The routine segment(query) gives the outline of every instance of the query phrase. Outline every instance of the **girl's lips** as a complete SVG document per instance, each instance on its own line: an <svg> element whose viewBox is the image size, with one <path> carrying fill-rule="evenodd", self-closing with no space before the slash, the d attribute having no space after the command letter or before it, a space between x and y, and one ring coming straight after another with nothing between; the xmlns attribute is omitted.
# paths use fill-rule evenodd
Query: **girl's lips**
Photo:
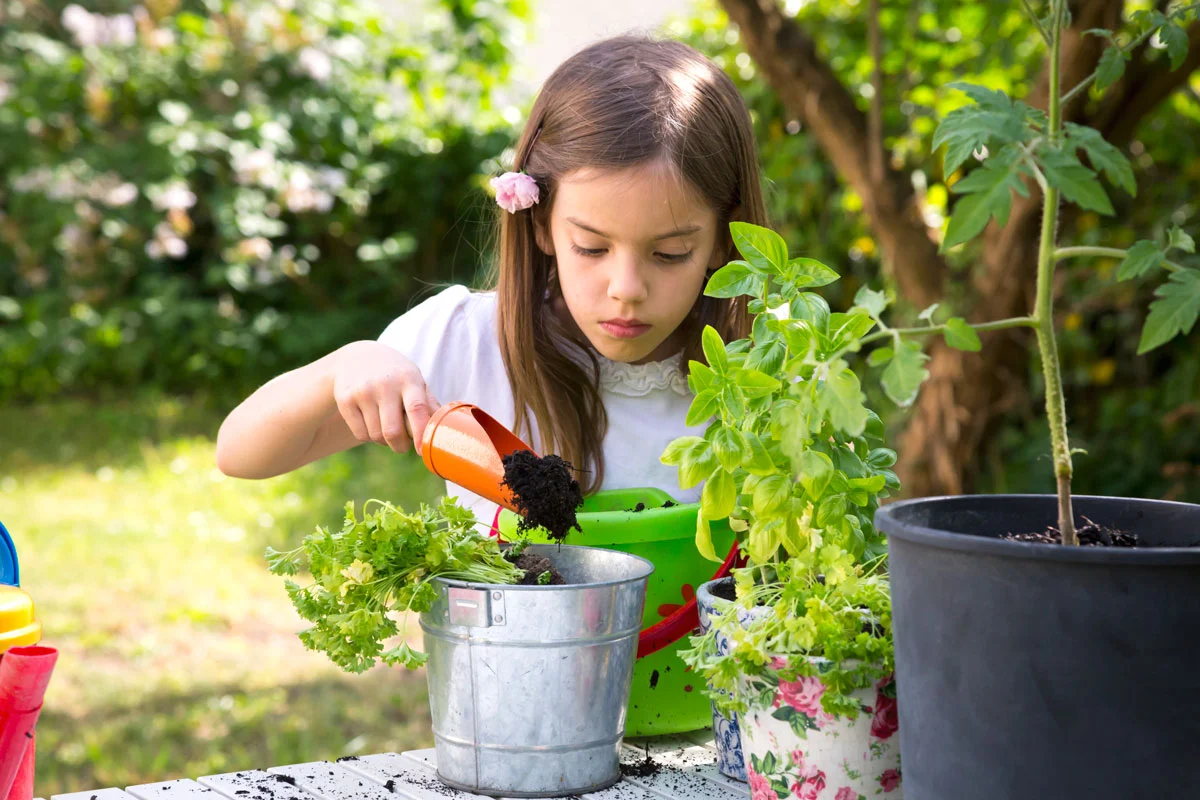
<svg viewBox="0 0 1200 800"><path fill-rule="evenodd" d="M601 327L610 335L616 338L627 339L635 338L644 334L652 327L647 324L626 325L610 321L600 322Z"/></svg>

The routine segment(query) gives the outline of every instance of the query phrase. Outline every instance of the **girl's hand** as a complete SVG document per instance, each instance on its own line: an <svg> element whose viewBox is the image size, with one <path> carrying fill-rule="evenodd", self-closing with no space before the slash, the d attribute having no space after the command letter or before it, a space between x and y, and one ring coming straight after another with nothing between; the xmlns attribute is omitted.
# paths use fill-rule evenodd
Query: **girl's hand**
<svg viewBox="0 0 1200 800"><path fill-rule="evenodd" d="M386 446L399 453L407 452L414 443L419 447L427 422L440 405L429 392L422 375L414 363L392 348L377 341L360 341L344 346L335 353L333 369L333 394L339 413L352 433L361 442L371 441Z"/></svg>

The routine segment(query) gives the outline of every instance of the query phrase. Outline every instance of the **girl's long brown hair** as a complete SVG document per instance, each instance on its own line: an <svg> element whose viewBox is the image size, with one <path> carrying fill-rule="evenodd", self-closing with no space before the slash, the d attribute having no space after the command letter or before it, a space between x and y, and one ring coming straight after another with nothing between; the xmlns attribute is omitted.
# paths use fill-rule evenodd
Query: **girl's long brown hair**
<svg viewBox="0 0 1200 800"><path fill-rule="evenodd" d="M734 219L767 225L750 115L734 83L712 61L684 43L626 35L593 44L562 63L547 80L534 103L516 151L514 168L537 179L541 201L527 212L502 213L499 224L499 249L490 284L498 293L499 339L516 407L518 435L532 437L531 414L539 431L541 453L556 453L579 467L585 495L597 491L604 476L602 445L608 424L598 385L598 363L591 346L556 320L546 296L556 297L555 259L543 253L536 244L535 225L548 225L558 179L580 168L620 169L663 159L694 187L718 215L717 259L736 259L727 224ZM727 342L750 334L745 297L731 300L701 296L683 326L684 360L703 360L699 336L705 325L713 325ZM590 370L556 346L556 338L574 342L591 357Z"/></svg>

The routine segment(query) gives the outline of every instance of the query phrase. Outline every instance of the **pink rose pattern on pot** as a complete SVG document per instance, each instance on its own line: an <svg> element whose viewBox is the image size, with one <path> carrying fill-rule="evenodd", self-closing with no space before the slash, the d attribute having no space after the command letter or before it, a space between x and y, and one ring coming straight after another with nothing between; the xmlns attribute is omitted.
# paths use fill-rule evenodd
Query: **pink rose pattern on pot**
<svg viewBox="0 0 1200 800"><path fill-rule="evenodd" d="M881 681L877 686L873 717L871 727L871 735L879 739L886 740L893 736L898 731L898 711L893 678L889 677Z"/></svg>
<svg viewBox="0 0 1200 800"><path fill-rule="evenodd" d="M880 783L885 793L891 793L899 787L901 782L901 775L898 769L889 769L880 776Z"/></svg>
<svg viewBox="0 0 1200 800"><path fill-rule="evenodd" d="M744 678L743 697L749 704L749 712L741 716L743 752L751 782L752 800L866 800L887 795L888 800L902 800L895 690L891 676L853 695L862 711L852 719L830 715L820 704L826 688L819 676L802 677L794 681L781 681L765 675ZM780 658L771 663L777 669L786 665Z"/></svg>
<svg viewBox="0 0 1200 800"><path fill-rule="evenodd" d="M752 768L748 768L747 773L748 781L752 800L778 800L778 796L772 787L769 779L765 776L757 772Z"/></svg>
<svg viewBox="0 0 1200 800"><path fill-rule="evenodd" d="M802 677L795 681L779 681L779 694L788 705L815 720L822 712L820 699L825 690L824 684L817 677Z"/></svg>

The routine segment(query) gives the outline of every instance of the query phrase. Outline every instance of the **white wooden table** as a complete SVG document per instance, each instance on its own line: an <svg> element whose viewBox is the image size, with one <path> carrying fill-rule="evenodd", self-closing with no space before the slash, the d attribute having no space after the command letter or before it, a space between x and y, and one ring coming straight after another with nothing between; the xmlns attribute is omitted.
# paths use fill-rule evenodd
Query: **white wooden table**
<svg viewBox="0 0 1200 800"><path fill-rule="evenodd" d="M51 800L315 800L470 800L481 796L448 788L436 778L435 750L429 749L400 753L387 753L342 759L335 762L317 762L258 769L125 787L53 795ZM702 732L688 736L626 741L622 748L622 763L634 764L644 759L648 745L650 756L660 767L657 774L647 777L624 776L613 788L580 796L585 800L745 800L749 795L747 785L722 776L715 766L716 754L710 735Z"/></svg>

